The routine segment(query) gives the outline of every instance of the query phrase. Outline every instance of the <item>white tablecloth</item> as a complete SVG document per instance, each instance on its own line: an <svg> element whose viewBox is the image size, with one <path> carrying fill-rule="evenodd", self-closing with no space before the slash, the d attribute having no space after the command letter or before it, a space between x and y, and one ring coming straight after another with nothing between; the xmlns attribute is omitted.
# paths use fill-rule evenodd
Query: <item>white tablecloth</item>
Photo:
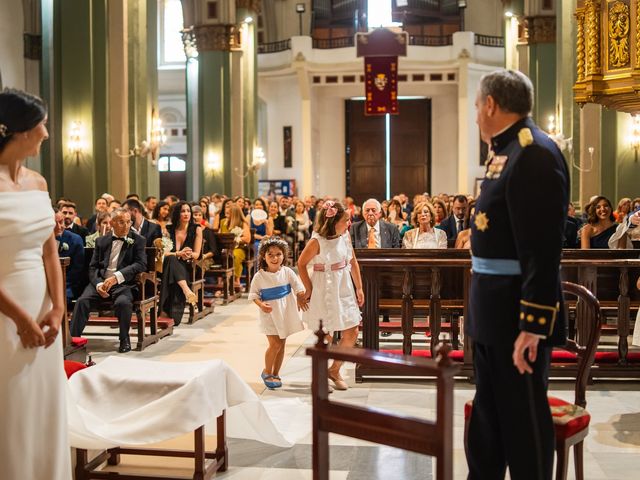
<svg viewBox="0 0 640 480"><path fill-rule="evenodd" d="M233 369L221 360L186 363L168 363L111 356L97 365L74 374L69 381L68 410L70 441L72 447L91 449L102 449L128 445L143 445L170 439L193 431L201 425L206 425L205 430L208 434L215 434L215 419L227 408L227 433L229 437L252 439L282 447L289 447L311 430L311 414L309 406L298 400L285 400L267 403L268 411L258 397ZM295 429L288 425L286 431L278 426L283 412L297 424Z"/></svg>

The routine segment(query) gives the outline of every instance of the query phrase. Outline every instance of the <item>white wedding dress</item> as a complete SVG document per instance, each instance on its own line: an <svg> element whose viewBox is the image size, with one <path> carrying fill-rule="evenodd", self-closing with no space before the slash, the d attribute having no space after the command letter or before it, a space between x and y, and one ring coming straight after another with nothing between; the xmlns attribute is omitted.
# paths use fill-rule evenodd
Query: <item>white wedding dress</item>
<svg viewBox="0 0 640 480"><path fill-rule="evenodd" d="M63 367L62 336L58 335L54 344L47 349L43 347L27 349L23 348L12 320L0 313L0 480L71 480L70 452L67 432L66 395L66 378ZM53 231L54 217L48 193L41 191L22 191L18 192L0 192L0 287L37 321L49 310L51 305L42 256L43 244Z"/></svg>

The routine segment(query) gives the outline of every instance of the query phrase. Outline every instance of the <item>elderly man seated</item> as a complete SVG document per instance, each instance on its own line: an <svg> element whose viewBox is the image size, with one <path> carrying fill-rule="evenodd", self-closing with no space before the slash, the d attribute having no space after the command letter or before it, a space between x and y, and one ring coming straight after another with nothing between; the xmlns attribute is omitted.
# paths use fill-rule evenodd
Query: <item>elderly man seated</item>
<svg viewBox="0 0 640 480"><path fill-rule="evenodd" d="M71 332L73 336L81 336L89 317L91 307L102 300L107 299L112 299L115 312L119 322L120 331L119 335L120 341L119 352L124 353L131 350L129 335L133 305L133 292L137 274L146 271L145 239L131 230L131 216L126 209L118 208L111 212L111 222L112 232L97 239L89 270L90 283L77 301L73 314L71 324Z"/></svg>
<svg viewBox="0 0 640 480"><path fill-rule="evenodd" d="M378 200L371 198L364 202L362 209L362 213L364 220L353 224L350 228L350 233L354 248L401 248L401 241L398 228L394 225L381 219L381 205Z"/></svg>

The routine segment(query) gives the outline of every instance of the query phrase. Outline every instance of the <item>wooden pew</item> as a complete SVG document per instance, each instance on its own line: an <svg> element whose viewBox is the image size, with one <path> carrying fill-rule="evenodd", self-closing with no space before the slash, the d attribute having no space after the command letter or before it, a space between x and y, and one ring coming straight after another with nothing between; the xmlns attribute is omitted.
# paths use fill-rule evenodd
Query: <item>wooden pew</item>
<svg viewBox="0 0 640 480"><path fill-rule="evenodd" d="M305 350L312 358L313 449L313 480L329 480L329 451L328 436L330 432L436 457L436 479L449 480L453 478L453 394L454 378L459 368L447 356L449 348L445 346L439 350L438 361L405 356L391 355L369 350L340 347L327 345L321 322L316 345ZM341 360L395 372L401 375L435 376L437 387L437 414L435 422L412 417L384 412L377 408L357 406L329 400L327 367L329 359Z"/></svg>
<svg viewBox="0 0 640 480"><path fill-rule="evenodd" d="M221 252L219 258L214 258L213 262L204 272L205 277L213 277L216 281L221 280L223 285L222 290L223 295L222 297L223 305L232 302L240 295L235 293L234 284L233 251L235 243L235 236L230 233L215 233L216 241ZM210 286L205 283L205 289L217 290L215 285Z"/></svg>
<svg viewBox="0 0 640 480"><path fill-rule="evenodd" d="M451 339L454 346L458 346L457 337L456 312L462 312L462 318L466 318L471 265L469 252L465 250L414 250L388 249L368 250L355 250L361 267L365 294L365 305L363 315L363 347L379 350L380 313L390 312L400 315L403 340L402 354L413 354L411 335L417 331L429 331L431 335L430 352L432 356L442 328L442 314L449 311L451 315ZM628 337L631 332L632 313L640 306L640 292L632 285L640 274L640 261L635 250L564 250L562 262L562 279L583 285L593 292L601 302L605 311L615 314L616 325L604 328L603 335L611 334L617 337L617 352L608 351L603 340L596 358L597 363L593 370L593 375L640 378L640 353L634 352L630 363ZM464 366L462 372L472 377L471 341L466 341L463 346ZM365 366L356 366L356 381L362 381L363 376L380 373ZM555 373L563 375L575 375L575 367L567 368L565 360L557 362L559 367ZM568 301L572 311L570 326L581 316L574 301ZM417 314L428 314L428 323L416 322ZM575 334L575 328L570 329L570 334Z"/></svg>

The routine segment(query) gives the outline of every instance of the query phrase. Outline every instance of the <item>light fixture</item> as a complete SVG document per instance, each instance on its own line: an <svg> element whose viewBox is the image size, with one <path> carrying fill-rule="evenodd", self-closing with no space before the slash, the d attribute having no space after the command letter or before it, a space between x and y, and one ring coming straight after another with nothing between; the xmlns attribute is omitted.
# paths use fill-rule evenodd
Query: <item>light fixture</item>
<svg viewBox="0 0 640 480"><path fill-rule="evenodd" d="M306 10L306 5L303 3L297 3L296 6L296 12L299 13L304 13Z"/></svg>
<svg viewBox="0 0 640 480"><path fill-rule="evenodd" d="M253 18L251 16L247 16L246 18L245 16L244 23L247 24L251 24L253 22Z"/></svg>
<svg viewBox="0 0 640 480"><path fill-rule="evenodd" d="M165 130L162 126L161 120L155 115L155 111L152 111L152 127L149 136L149 140L144 140L129 150L127 154L121 155L119 149L115 149L115 153L122 158L133 157L151 157L151 163L154 167L156 165L159 154L160 147L165 144L167 139L165 134Z"/></svg>
<svg viewBox="0 0 640 480"><path fill-rule="evenodd" d="M632 119L631 128L629 133L628 140L630 146L634 151L634 157L636 163L638 160L638 152L640 149L640 116L636 115L632 115Z"/></svg>
<svg viewBox="0 0 640 480"><path fill-rule="evenodd" d="M261 147L255 147L254 152L253 159L251 164L247 166L246 172L240 175L238 167L233 170L241 177L247 177L251 173L255 173L266 164L266 157L264 152Z"/></svg>
<svg viewBox="0 0 640 480"><path fill-rule="evenodd" d="M218 172L222 170L222 162L219 154L212 152L208 152L206 160L206 166L209 171L214 172Z"/></svg>
<svg viewBox="0 0 640 480"><path fill-rule="evenodd" d="M85 133L84 128L82 122L78 121L72 121L69 136L68 147L70 152L75 158L78 164L85 148Z"/></svg>
<svg viewBox="0 0 640 480"><path fill-rule="evenodd" d="M514 15L515 14L511 11L506 11L504 14L504 16L508 18L512 18Z"/></svg>
<svg viewBox="0 0 640 480"><path fill-rule="evenodd" d="M551 114L548 118L547 131L549 135L554 135L557 133L556 130L555 116Z"/></svg>
<svg viewBox="0 0 640 480"><path fill-rule="evenodd" d="M467 7L467 0L457 0L457 4L459 9L463 9Z"/></svg>

